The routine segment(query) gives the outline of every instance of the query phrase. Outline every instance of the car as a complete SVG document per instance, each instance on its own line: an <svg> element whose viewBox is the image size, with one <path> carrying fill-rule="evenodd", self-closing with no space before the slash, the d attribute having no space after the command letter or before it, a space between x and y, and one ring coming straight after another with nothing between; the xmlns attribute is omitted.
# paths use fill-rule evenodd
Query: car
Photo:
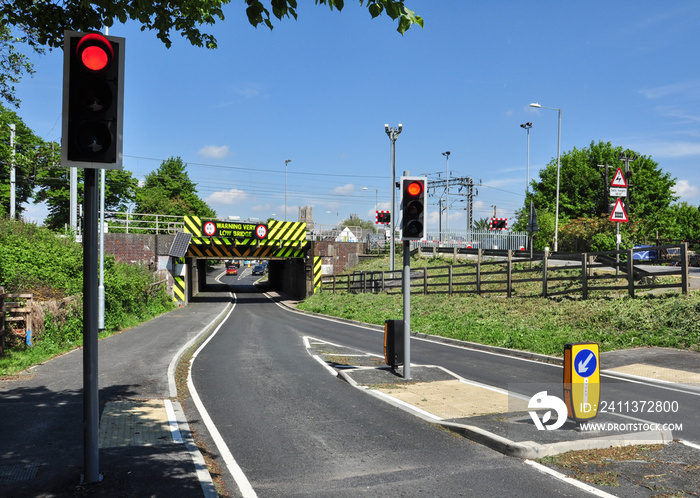
<svg viewBox="0 0 700 498"><path fill-rule="evenodd" d="M261 265L257 265L253 268L252 273L252 275L264 275L265 271L265 267Z"/></svg>
<svg viewBox="0 0 700 498"><path fill-rule="evenodd" d="M226 268L226 275L237 275L237 268L234 266L230 266Z"/></svg>

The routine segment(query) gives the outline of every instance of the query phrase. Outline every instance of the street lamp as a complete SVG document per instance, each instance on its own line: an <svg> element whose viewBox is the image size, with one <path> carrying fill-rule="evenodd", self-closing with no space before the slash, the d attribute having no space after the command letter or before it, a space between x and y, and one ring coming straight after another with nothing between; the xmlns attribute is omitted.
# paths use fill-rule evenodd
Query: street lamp
<svg viewBox="0 0 700 498"><path fill-rule="evenodd" d="M449 239L449 157L451 153L450 151L446 151L441 154L446 157L446 203L445 210L446 208L445 225L445 236L444 240L447 242Z"/></svg>
<svg viewBox="0 0 700 498"><path fill-rule="evenodd" d="M290 161L291 163L291 159L287 159L286 161L285 159L285 192L284 213L284 221L287 221L287 166Z"/></svg>
<svg viewBox="0 0 700 498"><path fill-rule="evenodd" d="M529 193L529 176L530 142L530 130L532 126L532 122L528 122L520 125L520 126L527 131L527 160L526 183L526 194Z"/></svg>
<svg viewBox="0 0 700 498"><path fill-rule="evenodd" d="M558 111L558 135L557 170L556 193L555 222L554 247L554 252L557 252L558 248L558 229L559 207L560 176L560 159L561 137L561 108L556 108L543 106L538 103L531 103L529 107L542 108Z"/></svg>
<svg viewBox="0 0 700 498"><path fill-rule="evenodd" d="M375 215L378 208L378 189L374 189L375 191ZM362 190L371 190L370 188L366 187L362 187L361 191Z"/></svg>
<svg viewBox="0 0 700 498"><path fill-rule="evenodd" d="M388 124L384 125L386 134L388 135L391 141L391 171L392 169L391 180L391 231L390 258L390 269L393 273L395 269L395 222L396 218L395 213L395 193L396 189L395 170L395 144L398 137L402 130L402 124L398 124L398 128L390 128Z"/></svg>

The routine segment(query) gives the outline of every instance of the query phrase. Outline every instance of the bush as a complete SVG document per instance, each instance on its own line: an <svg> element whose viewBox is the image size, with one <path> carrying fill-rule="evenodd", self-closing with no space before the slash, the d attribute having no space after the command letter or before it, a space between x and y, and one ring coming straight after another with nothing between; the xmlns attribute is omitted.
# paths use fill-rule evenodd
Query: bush
<svg viewBox="0 0 700 498"><path fill-rule="evenodd" d="M83 273L82 247L68 238L56 234L45 228L28 223L0 219L0 284L9 293L32 293L35 297L33 317L34 347L26 348L23 343L16 347L6 349L4 357L0 357L0 375L16 372L82 344L83 332L83 312L82 299ZM131 327L171 309L175 306L163 287L155 294L151 289L153 274L145 267L115 262L114 255L105 255L105 328L108 333ZM62 299L67 296L75 296L69 299Z"/></svg>

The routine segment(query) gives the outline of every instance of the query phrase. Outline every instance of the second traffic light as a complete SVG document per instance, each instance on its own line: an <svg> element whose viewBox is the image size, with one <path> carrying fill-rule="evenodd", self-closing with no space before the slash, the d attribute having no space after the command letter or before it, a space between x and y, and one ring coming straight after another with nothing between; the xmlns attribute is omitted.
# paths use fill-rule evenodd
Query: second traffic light
<svg viewBox="0 0 700 498"><path fill-rule="evenodd" d="M401 240L419 240L425 238L427 177L401 177L400 185L401 191Z"/></svg>
<svg viewBox="0 0 700 498"><path fill-rule="evenodd" d="M125 42L124 38L108 37L98 33L82 33L66 31L64 46L63 117L62 150L63 164L76 167L118 169L122 169L122 133L124 56Z"/></svg>

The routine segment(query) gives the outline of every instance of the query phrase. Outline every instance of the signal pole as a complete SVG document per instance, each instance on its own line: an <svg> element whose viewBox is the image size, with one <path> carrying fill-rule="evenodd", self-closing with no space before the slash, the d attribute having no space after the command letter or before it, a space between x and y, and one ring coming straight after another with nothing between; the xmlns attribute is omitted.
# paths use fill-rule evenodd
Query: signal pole
<svg viewBox="0 0 700 498"><path fill-rule="evenodd" d="M390 269L393 273L395 269L395 225L396 221L395 196L396 187L395 172L395 144L398 137L402 130L402 124L398 124L398 128L390 128L388 124L385 124L385 131L391 141L391 232L390 236L391 240L390 247Z"/></svg>
<svg viewBox="0 0 700 498"><path fill-rule="evenodd" d="M15 132L16 128L15 124L9 124L10 130L11 165L10 172L10 219L14 220L16 216L16 179L15 156Z"/></svg>

